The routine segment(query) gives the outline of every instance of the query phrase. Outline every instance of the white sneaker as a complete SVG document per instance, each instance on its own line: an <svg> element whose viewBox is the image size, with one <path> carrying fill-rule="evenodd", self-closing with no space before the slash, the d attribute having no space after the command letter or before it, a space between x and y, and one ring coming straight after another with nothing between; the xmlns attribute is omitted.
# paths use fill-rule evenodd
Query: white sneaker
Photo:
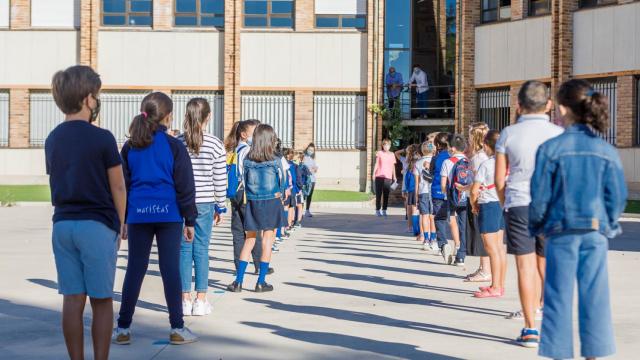
<svg viewBox="0 0 640 360"><path fill-rule="evenodd" d="M274 243L272 247L272 252L279 252L279 245L278 243Z"/></svg>
<svg viewBox="0 0 640 360"><path fill-rule="evenodd" d="M314 217L313 216L309 210L306 210L305 215L306 216L312 218L310 217Z"/></svg>
<svg viewBox="0 0 640 360"><path fill-rule="evenodd" d="M452 250L451 246L448 243L444 245L441 251L442 256L445 263L446 264L451 264L453 259Z"/></svg>
<svg viewBox="0 0 640 360"><path fill-rule="evenodd" d="M386 210L382 210L382 215L383 217L387 217L387 211Z"/></svg>
<svg viewBox="0 0 640 360"><path fill-rule="evenodd" d="M195 316L203 316L208 315L212 312L211 306L208 300L202 301L198 299L196 299L193 304L193 310L192 315Z"/></svg>
<svg viewBox="0 0 640 360"><path fill-rule="evenodd" d="M183 316L191 316L193 311L193 305L192 301L189 300L189 301L183 299L182 303L183 311Z"/></svg>
<svg viewBox="0 0 640 360"><path fill-rule="evenodd" d="M192 333L187 327L184 327L180 329L171 329L170 336L170 343L174 345L180 345L192 343L198 340L197 336Z"/></svg>
<svg viewBox="0 0 640 360"><path fill-rule="evenodd" d="M430 244L431 249L434 254L438 254L439 252L439 248L437 242L437 241L433 240L435 241L431 241Z"/></svg>
<svg viewBox="0 0 640 360"><path fill-rule="evenodd" d="M422 250L425 251L429 251L430 249L429 243L428 242L424 242L423 245Z"/></svg>
<svg viewBox="0 0 640 360"><path fill-rule="evenodd" d="M125 329L117 327L113 330L112 337L112 341L114 344L121 345L127 345L131 343L131 334L130 329Z"/></svg>

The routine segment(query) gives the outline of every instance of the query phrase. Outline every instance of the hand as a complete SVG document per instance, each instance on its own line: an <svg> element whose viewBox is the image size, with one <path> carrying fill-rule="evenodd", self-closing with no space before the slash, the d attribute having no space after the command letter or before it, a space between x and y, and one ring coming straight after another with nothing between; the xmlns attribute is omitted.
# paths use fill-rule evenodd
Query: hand
<svg viewBox="0 0 640 360"><path fill-rule="evenodd" d="M119 251L121 247L121 244L122 240L127 240L128 238L128 228L126 224L124 223L122 223L120 233L117 240L117 246L116 251Z"/></svg>
<svg viewBox="0 0 640 360"><path fill-rule="evenodd" d="M193 241L195 233L194 227L192 226L185 226L184 229L184 237L186 241L190 243L191 242Z"/></svg>
<svg viewBox="0 0 640 360"><path fill-rule="evenodd" d="M220 225L223 221L221 214L217 213L215 213L214 218L214 222L216 226Z"/></svg>
<svg viewBox="0 0 640 360"><path fill-rule="evenodd" d="M478 215L479 213L479 209L477 205L472 205L472 213Z"/></svg>
<svg viewBox="0 0 640 360"><path fill-rule="evenodd" d="M402 195L403 199L407 199L407 193L406 192L402 192Z"/></svg>

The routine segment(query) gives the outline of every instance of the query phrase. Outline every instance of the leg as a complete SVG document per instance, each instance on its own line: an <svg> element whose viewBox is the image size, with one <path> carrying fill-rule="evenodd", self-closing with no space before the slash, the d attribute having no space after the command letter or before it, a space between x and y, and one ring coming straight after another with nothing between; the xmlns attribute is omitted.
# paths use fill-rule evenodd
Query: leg
<svg viewBox="0 0 640 360"><path fill-rule="evenodd" d="M491 288L498 290L502 289L501 285L502 283L500 275L501 275L501 266L499 250L499 246L497 237L497 233L485 233L487 234L482 234L482 236L485 248L489 256L490 262L489 267L483 269L485 271L490 268L492 279Z"/></svg>
<svg viewBox="0 0 640 360"><path fill-rule="evenodd" d="M542 334L539 355L560 359L573 358L573 344L572 319L573 295L578 264L578 253L580 244L578 243L575 235L562 235L548 239L546 254L548 260L547 275L545 286L545 307L542 324ZM601 328L597 328L598 336L601 336ZM598 313L597 317L602 316ZM589 294L593 296L597 294Z"/></svg>
<svg viewBox="0 0 640 360"><path fill-rule="evenodd" d="M536 284L536 298L538 302L537 308L542 308L544 303L544 283L545 271L546 261L545 257L541 256L536 256L537 273Z"/></svg>
<svg viewBox="0 0 640 360"><path fill-rule="evenodd" d="M63 299L62 322L62 327L66 345L71 360L80 360L84 359L83 320L83 314L86 301L86 294L79 294L75 295L65 295Z"/></svg>
<svg viewBox="0 0 640 360"><path fill-rule="evenodd" d="M448 243L446 235L449 213L447 201L438 199L434 199L433 202L435 215L434 219L437 239L438 245L441 248Z"/></svg>
<svg viewBox="0 0 640 360"><path fill-rule="evenodd" d="M119 314L118 327L126 329L130 327L144 277L148 267L149 259L153 238L155 234L154 226L150 224L130 224L128 227L129 238L128 242L129 248L128 261L127 268L123 285L121 306ZM180 279L177 279L177 283L180 283Z"/></svg>
<svg viewBox="0 0 640 360"><path fill-rule="evenodd" d="M180 246L182 239L182 230L183 228L181 223L163 223L156 226L156 240L158 249L159 267L163 283L165 298L169 312L170 325L172 329L180 329L184 327L181 297L180 274L179 262L180 264Z"/></svg>
<svg viewBox="0 0 640 360"><path fill-rule="evenodd" d="M246 234L246 238L245 243L240 254L240 260L248 262L252 251L256 243L256 240L257 232L253 231L247 231Z"/></svg>
<svg viewBox="0 0 640 360"><path fill-rule="evenodd" d="M382 210L385 211L387 210L388 202L390 191L390 187L392 183L392 180L388 179L384 179L383 182L383 195L382 206Z"/></svg>
<svg viewBox="0 0 640 360"><path fill-rule="evenodd" d="M312 201L312 197L314 192L315 186L315 182L313 182L308 196L307 195L306 204L306 210L308 211L310 210L310 206Z"/></svg>
<svg viewBox="0 0 640 360"><path fill-rule="evenodd" d="M455 215L451 215L447 218L449 218L449 225L450 233L451 237L454 242L456 248L460 248L460 240L457 222L456 216Z"/></svg>
<svg viewBox="0 0 640 360"><path fill-rule="evenodd" d="M92 309L92 335L94 354L94 359L99 360L107 360L109 357L109 351L111 339L111 332L113 328L113 303L112 298L107 298L101 299L91 298L90 301Z"/></svg>
<svg viewBox="0 0 640 360"><path fill-rule="evenodd" d="M506 275L507 267L508 267L507 260L507 253L506 248L504 244L504 231L499 231L497 234L498 239L497 244L498 242L498 252L501 266L500 267L500 275L501 283L499 284L501 288L505 288Z"/></svg>
<svg viewBox="0 0 640 360"><path fill-rule="evenodd" d="M271 259L272 249L275 234L273 230L263 230L262 256L260 266L260 270L258 279L256 284L266 284L266 275L268 274L269 264Z"/></svg>
<svg viewBox="0 0 640 360"><path fill-rule="evenodd" d="M183 295L183 299L190 301L191 297L190 293L191 289L193 264L194 260L194 242L188 242L184 239L182 239L181 244L181 250L180 265L181 283Z"/></svg>
<svg viewBox="0 0 640 360"><path fill-rule="evenodd" d="M243 191L239 191L235 199L231 199L231 208L232 212L231 227L232 236L233 240L234 256L234 265L237 272L238 267L238 263L241 251L243 247L245 240L245 234L243 222L244 220L244 216L245 206L242 201L243 197Z"/></svg>
<svg viewBox="0 0 640 360"><path fill-rule="evenodd" d="M376 211L380 211L381 207L381 202L383 190L384 179L380 178L375 178L375 184L374 182L375 187L376 205ZM308 206L307 204L307 208L308 210Z"/></svg>
<svg viewBox="0 0 640 360"><path fill-rule="evenodd" d="M261 257L262 259L263 247L262 248L263 241L262 232L257 232L259 233L256 233L254 246L252 247L251 252L253 263L256 269L257 270L258 270L260 262Z"/></svg>
<svg viewBox="0 0 640 360"><path fill-rule="evenodd" d="M458 261L464 262L466 255L466 236L467 214L467 206L463 207L456 208L456 217L459 239L459 248L457 252L456 259Z"/></svg>
<svg viewBox="0 0 640 360"><path fill-rule="evenodd" d="M535 313L536 307L539 303L539 299L537 299L536 286L537 277L538 279L536 264L536 255L532 253L530 254L520 255L516 255L516 262L518 274L518 280L519 294L523 312L526 328L535 328Z"/></svg>
<svg viewBox="0 0 640 360"><path fill-rule="evenodd" d="M193 243L193 253L195 280L195 289L197 293L197 299L205 301L206 295L208 289L209 271L209 250L211 234L213 229L213 221L215 210L214 204L204 204L198 206L198 216L195 228L195 237Z"/></svg>
<svg viewBox="0 0 640 360"><path fill-rule="evenodd" d="M602 357L611 355L615 353L615 343L611 315L611 308L609 291L607 258L608 242L606 238L597 232L592 232L581 236L583 240L579 251L577 275L578 279L579 307L579 319L581 346L581 355L585 357Z"/></svg>

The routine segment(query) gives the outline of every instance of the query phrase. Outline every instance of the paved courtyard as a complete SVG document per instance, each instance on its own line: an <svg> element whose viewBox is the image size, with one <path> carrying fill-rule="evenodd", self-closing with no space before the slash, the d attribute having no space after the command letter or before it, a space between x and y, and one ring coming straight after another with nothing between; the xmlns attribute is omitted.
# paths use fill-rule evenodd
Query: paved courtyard
<svg viewBox="0 0 640 360"><path fill-rule="evenodd" d="M499 299L474 299L471 295L476 285L462 282L463 275L477 266L477 259L469 258L466 269L442 265L441 258L423 253L413 239L403 234L403 217L399 208L386 220L373 217L368 209L323 209L285 244L272 262L277 272L270 278L276 289L274 293L258 294L248 291L238 294L224 293L224 286L233 280L232 250L228 218L223 226L215 229L211 249L210 300L215 308L209 317L185 317L188 326L201 337L197 344L182 346L168 346L168 320L155 253L146 278L132 327L133 345L112 347L111 359L371 359L384 358L423 359L535 359L537 351L514 346L512 342L522 324L502 317L519 307L513 263L510 259L506 297ZM50 238L50 208L45 206L0 208L0 300L0 359L66 359L66 351L59 326L62 297L58 295ZM625 234L612 242L609 258L613 310L618 350L617 359L637 359L640 352L640 283L635 276L640 268L640 222L629 220L624 223ZM116 300L119 300L127 255L126 244L120 252L116 280ZM90 312L87 306L86 332L87 359L91 355L89 331ZM256 278L251 274L244 280L250 289Z"/></svg>

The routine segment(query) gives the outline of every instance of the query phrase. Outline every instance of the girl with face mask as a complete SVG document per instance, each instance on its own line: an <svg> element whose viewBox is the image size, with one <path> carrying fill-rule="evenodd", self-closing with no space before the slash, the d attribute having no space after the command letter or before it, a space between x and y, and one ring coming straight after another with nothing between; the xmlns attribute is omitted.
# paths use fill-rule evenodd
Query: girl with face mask
<svg viewBox="0 0 640 360"><path fill-rule="evenodd" d="M304 155L303 164L308 168L311 173L311 186L308 194L306 197L306 211L305 216L312 217L312 215L310 211L310 207L312 200L313 193L315 188L317 172L319 168L315 160L315 147L314 143L310 143L305 150Z"/></svg>
<svg viewBox="0 0 640 360"><path fill-rule="evenodd" d="M384 139L382 142L382 151L378 151L376 155L376 162L374 168L373 175L376 197L376 215L386 217L388 201L391 186L396 180L395 168L396 160L395 154L390 151L391 145L390 139Z"/></svg>

